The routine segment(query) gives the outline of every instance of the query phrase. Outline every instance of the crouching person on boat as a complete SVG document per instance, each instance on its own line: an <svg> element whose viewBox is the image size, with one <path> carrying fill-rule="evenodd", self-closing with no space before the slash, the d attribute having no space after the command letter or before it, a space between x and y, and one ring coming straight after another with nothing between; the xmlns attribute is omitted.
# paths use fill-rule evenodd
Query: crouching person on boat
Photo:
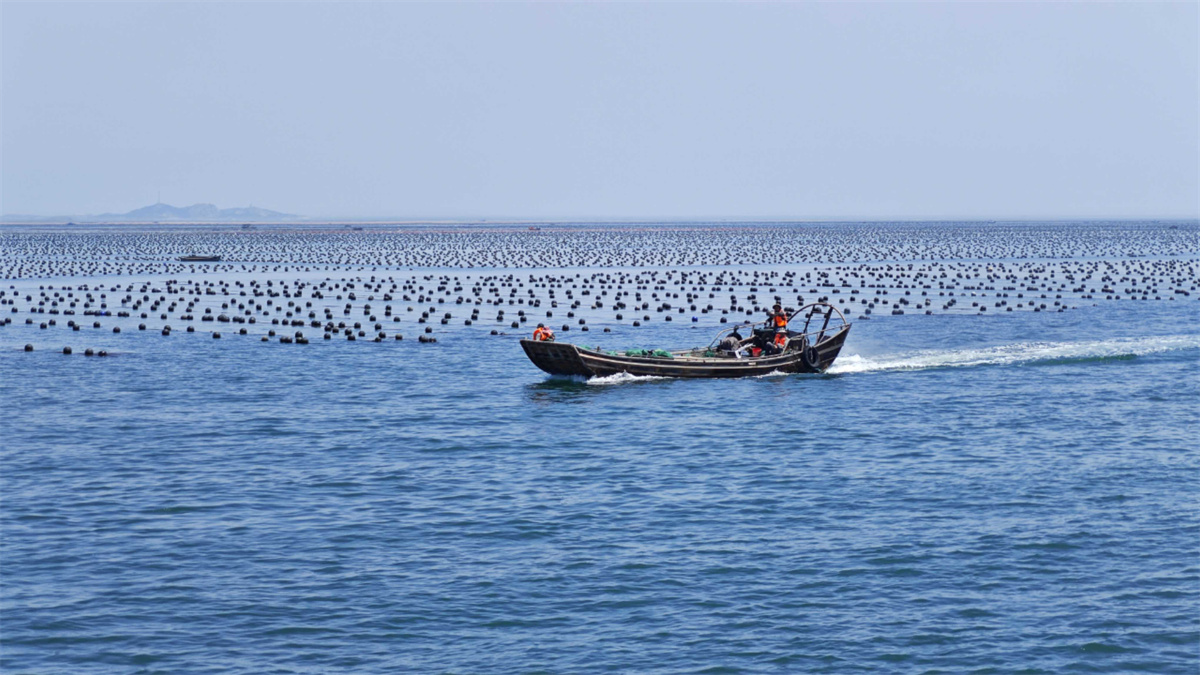
<svg viewBox="0 0 1200 675"><path fill-rule="evenodd" d="M533 333L532 339L535 341L555 341L555 336L552 330L540 322Z"/></svg>
<svg viewBox="0 0 1200 675"><path fill-rule="evenodd" d="M758 341L763 354L770 355L776 355L782 353L785 349L788 342L788 338L786 330L777 330L773 336L759 336Z"/></svg>
<svg viewBox="0 0 1200 675"><path fill-rule="evenodd" d="M735 327L730 335L726 336L718 346L719 351L727 352L737 358L744 358L745 354L743 350L743 338L736 327Z"/></svg>

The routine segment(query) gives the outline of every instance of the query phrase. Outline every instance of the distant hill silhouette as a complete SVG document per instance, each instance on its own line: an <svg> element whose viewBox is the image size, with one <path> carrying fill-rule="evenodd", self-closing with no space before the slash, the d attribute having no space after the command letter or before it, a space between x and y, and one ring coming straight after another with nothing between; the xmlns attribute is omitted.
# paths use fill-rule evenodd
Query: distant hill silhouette
<svg viewBox="0 0 1200 675"><path fill-rule="evenodd" d="M221 209L212 204L196 204L185 207L176 207L162 202L130 211L124 214L103 214L94 218L98 219L118 221L201 221L205 222L220 221L272 221L296 219L296 215L279 212L253 206Z"/></svg>
<svg viewBox="0 0 1200 675"><path fill-rule="evenodd" d="M270 222L301 220L301 216L279 212L253 206L221 209L212 204L196 204L184 207L178 207L163 203L158 203L120 214L108 213L96 215L54 216L41 216L6 214L1 218L5 222L44 222L69 221L83 223L110 222Z"/></svg>

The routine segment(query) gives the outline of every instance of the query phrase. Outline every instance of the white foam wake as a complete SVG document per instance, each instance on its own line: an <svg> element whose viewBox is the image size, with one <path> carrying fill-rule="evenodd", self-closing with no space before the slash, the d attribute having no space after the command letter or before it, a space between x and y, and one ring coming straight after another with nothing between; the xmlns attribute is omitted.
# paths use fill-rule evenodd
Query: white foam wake
<svg viewBox="0 0 1200 675"><path fill-rule="evenodd" d="M789 373L784 372L779 370L773 370L769 372L761 375L752 376L753 378L758 379L768 378L783 377L789 376Z"/></svg>
<svg viewBox="0 0 1200 675"><path fill-rule="evenodd" d="M1032 342L977 349L949 350L928 350L893 356L865 357L855 354L840 357L827 372L833 374L862 373L866 372L991 365L1007 365L1068 360L1078 360L1133 357L1163 352L1190 349L1200 349L1200 336L1187 336L1132 338L1079 342Z"/></svg>
<svg viewBox="0 0 1200 675"><path fill-rule="evenodd" d="M612 375L599 377L593 377L586 380L586 383L590 385L609 385L633 382L641 382L668 379L670 378L658 376L640 376L634 375L624 372L620 372Z"/></svg>

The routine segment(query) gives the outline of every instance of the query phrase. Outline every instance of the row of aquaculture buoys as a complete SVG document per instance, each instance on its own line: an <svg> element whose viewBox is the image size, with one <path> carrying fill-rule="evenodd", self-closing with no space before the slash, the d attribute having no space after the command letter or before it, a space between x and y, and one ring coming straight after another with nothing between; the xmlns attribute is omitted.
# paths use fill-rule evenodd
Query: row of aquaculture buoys
<svg viewBox="0 0 1200 675"><path fill-rule="evenodd" d="M72 229L30 228L0 232L0 278L78 277L206 274L323 272L350 268L367 271L413 267L478 268L679 267L758 265L841 264L883 260L898 261L984 259L996 260L1117 259L1135 257L1169 258L1196 254L1197 228L1193 222L1095 223L907 223L740 223L548 225L533 233L524 226L375 226L367 230L301 228L242 231L230 227L156 226L153 232L136 229L121 231L76 225ZM176 259L194 250L223 256L218 263L187 263Z"/></svg>
<svg viewBox="0 0 1200 675"><path fill-rule="evenodd" d="M194 321L230 324L210 336L249 335L258 326L317 329L326 340L343 335L348 341L402 339L384 326L412 322L424 325L425 342L435 341L430 323L476 327L501 335L486 322L520 331L534 315L567 316L560 330L644 326L655 320L700 322L707 314L722 323L760 320L775 301L793 307L820 300L835 304L852 318L942 313L1048 312L1108 301L1195 301L1200 240L1196 227L1159 224L1089 228L1010 226L971 229L971 238L957 225L734 226L547 228L536 233L504 227L481 232L461 228L271 233L177 232L161 240L134 232L0 232L0 309L9 314L0 323L7 327L25 312L25 325L52 332L61 317L73 333L86 328L172 334L171 321L195 333ZM227 262L212 264L164 264L153 257L186 242L188 248L220 252ZM605 252L596 246L617 241L646 245L636 265L620 269L601 267L622 259L625 253ZM423 264L440 264L442 270L399 270L386 267L409 260L418 248L428 253ZM815 237L809 252L788 252L809 234ZM757 268L700 267L749 261L766 264ZM765 241L783 253L758 258ZM479 259L467 260L465 242L474 242ZM474 270L488 262L504 262L508 269ZM591 269L551 269L568 260ZM897 234L906 232L926 238L907 242ZM72 282L84 273L109 276ZM372 259L366 247L385 252ZM887 254L885 262L862 259ZM818 262L796 266L797 259Z"/></svg>

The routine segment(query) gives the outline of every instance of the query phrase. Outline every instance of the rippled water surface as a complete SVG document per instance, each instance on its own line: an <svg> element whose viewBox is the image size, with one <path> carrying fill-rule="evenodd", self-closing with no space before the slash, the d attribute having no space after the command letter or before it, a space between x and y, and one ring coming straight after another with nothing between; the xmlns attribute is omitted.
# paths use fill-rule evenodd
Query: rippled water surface
<svg viewBox="0 0 1200 675"><path fill-rule="evenodd" d="M1195 673L1200 662L1200 456L1200 313L1194 296L1177 301L1088 303L1067 312L885 316L855 322L842 357L829 374L718 381L616 378L594 381L549 378L529 364L513 336L440 328L438 344L388 340L285 345L251 336L128 332L85 338L62 333L30 354L19 348L47 334L16 322L1 329L0 665L10 673L106 673L1029 672ZM562 337L576 342L680 347L706 343L716 325L654 322L636 332L626 324ZM60 342L83 348L87 339L113 353L104 359L59 354Z"/></svg>

